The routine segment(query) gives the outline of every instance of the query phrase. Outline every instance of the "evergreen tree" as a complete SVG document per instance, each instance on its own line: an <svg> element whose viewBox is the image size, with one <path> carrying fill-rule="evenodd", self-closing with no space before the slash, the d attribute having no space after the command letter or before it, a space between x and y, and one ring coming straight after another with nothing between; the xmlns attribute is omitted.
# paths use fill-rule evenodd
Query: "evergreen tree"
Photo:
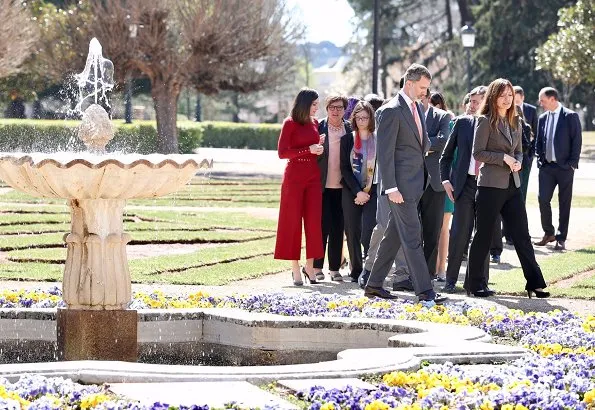
<svg viewBox="0 0 595 410"><path fill-rule="evenodd" d="M527 102L535 103L540 89L544 86L551 84L543 71L536 71L535 54L537 47L546 41L549 35L556 30L557 20L557 13L559 9L572 3L568 0L481 0L479 5L472 8L476 21L477 36L472 55L472 62L474 69L473 84L487 84L499 77L509 79L513 84L523 86Z"/></svg>

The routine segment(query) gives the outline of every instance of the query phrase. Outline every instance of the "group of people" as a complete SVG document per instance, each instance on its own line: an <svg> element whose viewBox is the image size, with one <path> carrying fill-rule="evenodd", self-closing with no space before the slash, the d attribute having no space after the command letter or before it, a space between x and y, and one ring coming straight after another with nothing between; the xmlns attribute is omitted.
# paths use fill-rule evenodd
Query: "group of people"
<svg viewBox="0 0 595 410"><path fill-rule="evenodd" d="M581 144L581 130L578 115L562 106L556 90L549 86L540 91L539 100L546 113L537 118L536 107L524 103L524 90L504 79L496 79L488 86L478 86L464 97L465 113L455 118L448 110L440 93L430 93L431 74L426 67L414 63L405 72L398 95L385 101L373 93L360 100L351 101L341 94L330 94L325 101L326 117L319 122L315 116L319 106L318 92L305 88L298 93L290 115L283 123L278 146L279 158L288 159L282 184L275 258L292 261L293 284L300 287L304 280L314 284L324 279L323 264L327 253L330 280L343 281L339 269L344 262L343 239L345 234L350 263L350 280L359 282L366 297L397 298L382 286L389 272L402 265L402 275L392 289L414 291L421 303L430 306L444 302L446 297L434 291L433 280L444 281L443 293L455 293L463 257L470 245L464 288L470 296L487 297L495 294L488 286L490 253L495 237L504 235L514 245L525 277L528 296L548 297L549 293L531 243L525 206L526 192L533 156L537 157L539 172L539 203L544 236L536 246L556 242L556 249L565 249L572 194L573 173L578 166ZM559 192L560 219L557 233L552 224L551 198L556 185ZM303 223L306 240L306 265L299 266Z"/></svg>

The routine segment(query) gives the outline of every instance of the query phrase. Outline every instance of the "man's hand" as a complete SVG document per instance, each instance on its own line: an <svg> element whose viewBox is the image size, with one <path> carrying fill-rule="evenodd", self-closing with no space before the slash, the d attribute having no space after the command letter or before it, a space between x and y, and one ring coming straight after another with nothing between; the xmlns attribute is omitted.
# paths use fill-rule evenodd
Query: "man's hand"
<svg viewBox="0 0 595 410"><path fill-rule="evenodd" d="M404 200L402 194L398 191L394 191L387 194L389 200L392 202L397 204L404 203Z"/></svg>
<svg viewBox="0 0 595 410"><path fill-rule="evenodd" d="M451 183L447 180L442 182L443 186L448 197L453 203L454 201L454 193L453 195L454 189Z"/></svg>
<svg viewBox="0 0 595 410"><path fill-rule="evenodd" d="M517 172L521 170L521 163L519 161L515 161L512 166L511 169L513 172Z"/></svg>
<svg viewBox="0 0 595 410"><path fill-rule="evenodd" d="M370 195L363 191L359 191L361 192L358 192L354 201L356 205L363 205L369 201L370 197Z"/></svg>
<svg viewBox="0 0 595 410"><path fill-rule="evenodd" d="M309 146L309 148L311 153L316 155L320 155L323 153L324 149L322 145L318 144L313 144Z"/></svg>

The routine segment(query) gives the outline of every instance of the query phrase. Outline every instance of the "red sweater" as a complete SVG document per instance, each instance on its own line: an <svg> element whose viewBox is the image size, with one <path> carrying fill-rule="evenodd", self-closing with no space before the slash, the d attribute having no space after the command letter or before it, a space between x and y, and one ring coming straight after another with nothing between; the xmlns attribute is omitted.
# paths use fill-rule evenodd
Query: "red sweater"
<svg viewBox="0 0 595 410"><path fill-rule="evenodd" d="M303 125L295 121L290 116L284 120L278 143L278 154L280 159L291 159L299 157L309 157L316 158L316 155L310 152L309 145L320 143L320 137L318 133L318 121L314 119L314 122Z"/></svg>

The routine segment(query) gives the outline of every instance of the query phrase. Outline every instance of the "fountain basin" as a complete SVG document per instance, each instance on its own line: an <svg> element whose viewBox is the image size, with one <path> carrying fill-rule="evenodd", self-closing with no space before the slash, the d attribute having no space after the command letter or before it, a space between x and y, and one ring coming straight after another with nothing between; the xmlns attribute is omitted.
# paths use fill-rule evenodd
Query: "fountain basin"
<svg viewBox="0 0 595 410"><path fill-rule="evenodd" d="M137 363L76 361L60 363L15 363L1 366L0 377L15 379L24 372L53 376L64 376L80 382L95 383L239 380L266 382L283 378L335 378L383 373L395 370L417 369L423 359L434 362L479 363L512 360L527 354L527 350L519 347L487 343L492 339L484 332L476 327L401 320L358 318L287 317L278 315L217 308L213 309L141 310L138 315L138 346L141 360L153 363ZM16 354L24 361L24 355L29 351L28 362L56 360L56 309L2 309L0 314L0 349L7 361L16 361ZM203 365L217 363L224 366ZM202 365L192 367L189 363ZM174 366L163 363L179 364Z"/></svg>
<svg viewBox="0 0 595 410"><path fill-rule="evenodd" d="M212 168L212 162L195 155L164 155L160 154L140 155L133 154L119 155L114 154L98 155L83 152L50 154L36 153L0 153L0 176L8 185L34 196L71 199L123 199L160 197L177 191L191 179L199 168Z"/></svg>

